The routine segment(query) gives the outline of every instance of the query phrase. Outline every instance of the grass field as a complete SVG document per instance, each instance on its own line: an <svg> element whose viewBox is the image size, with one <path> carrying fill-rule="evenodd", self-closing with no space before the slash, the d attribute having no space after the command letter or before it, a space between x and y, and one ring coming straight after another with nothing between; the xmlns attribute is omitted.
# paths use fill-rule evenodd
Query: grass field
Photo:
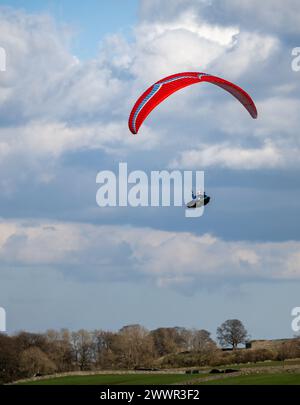
<svg viewBox="0 0 300 405"><path fill-rule="evenodd" d="M246 375L234 377L230 377L225 379L221 379L210 381L203 383L206 385L300 385L300 374L286 373L280 373L276 374L270 374L250 375Z"/></svg>
<svg viewBox="0 0 300 405"><path fill-rule="evenodd" d="M76 376L69 376L65 377L44 379L43 380L18 383L21 385L127 385L159 385L185 382L195 378L199 378L207 376L207 374L199 375L171 374L124 374L120 375L113 374L109 375L98 375Z"/></svg>
<svg viewBox="0 0 300 405"><path fill-rule="evenodd" d="M232 364L224 366L217 367L217 368L222 369L230 368L239 369L247 368L268 367L277 366L282 367L292 365L300 365L300 360L298 359L292 359L294 360L278 361L267 361L254 363L236 364Z"/></svg>
<svg viewBox="0 0 300 405"><path fill-rule="evenodd" d="M215 375L209 374L209 369L202 368L202 374L179 374L155 373L151 374L143 373L115 374L73 375L52 378L48 378L32 381L25 381L17 383L23 385L148 385L179 384L191 381L192 384L223 385L300 385L300 360L296 359L291 361L280 362L276 361L259 363L252 363L219 367L217 368L233 368L239 370L243 373L247 372L247 375ZM205 381L201 382L204 377Z"/></svg>
<svg viewBox="0 0 300 405"><path fill-rule="evenodd" d="M195 384L199 384L199 379L211 376L207 374L196 375L174 374L128 374L120 375L98 375L76 376L71 376L56 378L51 378L42 380L19 383L21 385L149 385L178 384L196 379ZM202 382L206 385L300 385L300 373L278 373L276 374L267 374L234 376L223 379L218 379Z"/></svg>

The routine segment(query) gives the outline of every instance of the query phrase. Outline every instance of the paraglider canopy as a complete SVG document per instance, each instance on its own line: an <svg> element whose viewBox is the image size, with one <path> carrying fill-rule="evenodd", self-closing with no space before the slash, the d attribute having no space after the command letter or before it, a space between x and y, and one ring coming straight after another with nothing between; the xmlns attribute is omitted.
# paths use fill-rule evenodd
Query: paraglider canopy
<svg viewBox="0 0 300 405"><path fill-rule="evenodd" d="M139 98L136 102L130 114L128 125L130 130L133 134L137 134L140 127L152 110L173 93L183 88L197 83L208 82L218 86L222 88L231 94L244 106L253 119L257 118L257 109L252 99L248 93L238 86L226 80L209 74L197 72L184 72L169 76L160 80L148 88Z"/></svg>

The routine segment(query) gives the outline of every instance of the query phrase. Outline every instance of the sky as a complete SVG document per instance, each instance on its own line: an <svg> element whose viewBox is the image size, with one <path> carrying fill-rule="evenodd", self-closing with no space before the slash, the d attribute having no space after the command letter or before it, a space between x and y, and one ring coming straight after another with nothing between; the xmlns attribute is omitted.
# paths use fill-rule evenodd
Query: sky
<svg viewBox="0 0 300 405"><path fill-rule="evenodd" d="M119 330L125 324L139 323L150 329L162 326L181 326L210 330L213 335L224 319L242 319L253 339L293 337L291 310L299 306L300 270L299 160L300 144L300 71L292 70L292 50L300 45L300 6L297 0L287 0L284 5L278 0L240 2L236 0L169 0L88 1L81 4L69 1L0 0L0 47L6 53L6 71L0 71L0 306L6 309L8 333L20 330L41 331L52 328ZM118 162L127 162L129 170L204 170L206 191L212 198L201 218L185 219L183 207L98 207L96 201L96 174L103 170L118 171ZM146 120L137 137L129 133L127 123L129 113L137 97L151 84L163 77L180 71L202 71L223 77L245 88L255 100L258 110L258 119L253 121L237 101L217 88L203 84L187 88L169 98Z"/></svg>

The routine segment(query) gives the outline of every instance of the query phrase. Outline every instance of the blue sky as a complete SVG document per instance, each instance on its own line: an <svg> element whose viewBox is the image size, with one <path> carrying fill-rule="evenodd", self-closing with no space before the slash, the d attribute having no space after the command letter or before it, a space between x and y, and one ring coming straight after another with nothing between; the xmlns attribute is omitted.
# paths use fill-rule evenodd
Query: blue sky
<svg viewBox="0 0 300 405"><path fill-rule="evenodd" d="M61 327L117 329L127 323L140 323L149 328L176 325L209 329L213 334L220 323L229 317L243 320L254 338L283 337L292 336L290 311L299 304L300 261L299 206L300 191L299 174L299 97L300 73L291 70L292 49L298 46L300 11L297 1L291 0L283 7L279 0L238 4L233 0L221 2L200 0L165 2L161 0L119 1L95 1L79 4L69 1L16 1L0 1L0 45L7 53L7 70L0 73L0 213L0 305L6 309L9 332L24 329L35 331ZM193 169L205 171L206 189L212 199L203 216L196 220L187 220L181 208L99 208L96 203L96 174L101 170L117 170L119 161L127 161L129 170ZM209 72L237 83L249 92L257 104L259 115L258 120L252 120L236 101L216 88L203 85L193 86L171 97L148 118L137 137L130 135L127 125L128 114L136 98L153 82L172 73L191 70Z"/></svg>
<svg viewBox="0 0 300 405"><path fill-rule="evenodd" d="M106 1L88 0L88 2L78 3L74 6L74 1L70 0L42 0L18 0L4 1L0 0L0 4L2 5L25 10L29 13L46 13L52 16L58 22L62 24L68 24L72 29L74 33L74 38L72 44L72 49L76 55L84 59L95 57L98 51L100 41L103 36L117 32L121 32L126 35L130 35L131 29L137 20L138 8L138 0L132 0L126 1L118 0Z"/></svg>

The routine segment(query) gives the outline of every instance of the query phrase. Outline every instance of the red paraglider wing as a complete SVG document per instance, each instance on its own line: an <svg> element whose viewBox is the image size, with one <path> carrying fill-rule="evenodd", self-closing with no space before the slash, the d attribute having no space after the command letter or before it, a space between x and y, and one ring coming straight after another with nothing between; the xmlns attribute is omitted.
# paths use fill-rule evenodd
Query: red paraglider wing
<svg viewBox="0 0 300 405"><path fill-rule="evenodd" d="M257 109L251 97L243 89L232 83L221 78L204 73L194 72L185 72L172 75L160 80L147 89L139 98L136 102L130 114L128 125L130 130L133 134L137 134L138 131L143 122L153 109L165 99L175 92L185 87L196 83L205 82L209 82L218 86L230 93L241 102L253 118L257 118Z"/></svg>
<svg viewBox="0 0 300 405"><path fill-rule="evenodd" d="M202 81L206 81L214 84L222 88L233 95L247 110L251 116L252 118L256 119L258 114L257 115L257 110L254 102L248 93L238 86L224 79L214 76L207 76L202 78Z"/></svg>

